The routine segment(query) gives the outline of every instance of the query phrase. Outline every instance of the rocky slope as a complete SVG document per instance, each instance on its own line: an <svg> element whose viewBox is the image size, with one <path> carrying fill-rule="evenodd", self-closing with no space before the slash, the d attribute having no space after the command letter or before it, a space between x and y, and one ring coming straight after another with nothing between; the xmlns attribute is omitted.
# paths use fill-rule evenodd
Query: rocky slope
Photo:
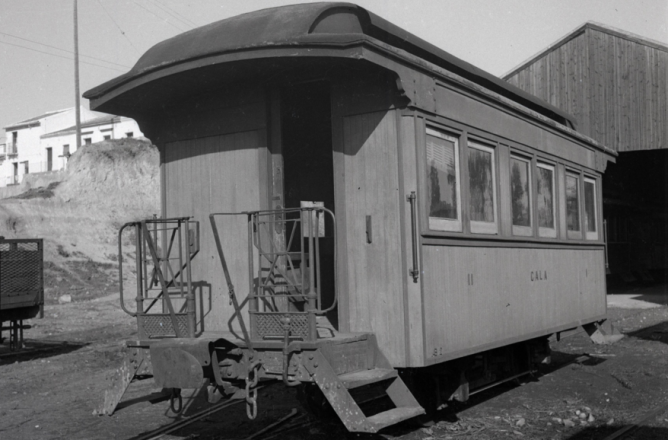
<svg viewBox="0 0 668 440"><path fill-rule="evenodd" d="M8 238L44 238L45 290L47 304L69 294L75 301L102 296L118 290L117 269L118 254L117 233L120 226L126 222L147 218L159 213L159 158L157 148L144 139L124 139L107 141L84 146L73 154L69 161L67 170L28 179L17 195L0 200L0 234ZM128 260L128 266L135 266ZM132 271L125 271L131 277Z"/></svg>

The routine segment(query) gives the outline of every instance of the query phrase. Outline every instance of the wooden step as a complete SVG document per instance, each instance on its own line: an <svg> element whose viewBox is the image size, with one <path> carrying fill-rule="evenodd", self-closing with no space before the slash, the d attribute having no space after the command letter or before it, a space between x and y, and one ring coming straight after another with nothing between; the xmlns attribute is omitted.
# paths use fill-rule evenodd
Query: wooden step
<svg viewBox="0 0 668 440"><path fill-rule="evenodd" d="M388 369L374 368L376 369L364 370L345 374L338 376L339 379L347 389L352 389L397 377L397 372L393 369Z"/></svg>
<svg viewBox="0 0 668 440"><path fill-rule="evenodd" d="M368 424L373 428L374 432L391 425L393 425L405 420L424 414L425 412L423 408L419 406L415 407L401 407L388 410L367 418Z"/></svg>

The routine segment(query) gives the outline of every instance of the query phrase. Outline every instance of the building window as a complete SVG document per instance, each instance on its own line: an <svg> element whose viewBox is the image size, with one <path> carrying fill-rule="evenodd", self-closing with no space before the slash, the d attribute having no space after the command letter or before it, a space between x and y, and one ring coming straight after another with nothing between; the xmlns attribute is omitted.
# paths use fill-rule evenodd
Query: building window
<svg viewBox="0 0 668 440"><path fill-rule="evenodd" d="M567 230L571 238L580 238L580 207L579 184L579 177L573 174L567 173L566 176L566 214Z"/></svg>
<svg viewBox="0 0 668 440"><path fill-rule="evenodd" d="M68 157L70 156L70 149L68 144L64 145L63 146L63 151L62 155L67 158Z"/></svg>
<svg viewBox="0 0 668 440"><path fill-rule="evenodd" d="M84 142L87 146L88 145L92 143L92 139L90 138L84 138Z"/></svg>
<svg viewBox="0 0 668 440"><path fill-rule="evenodd" d="M510 165L510 180L512 208L512 230L514 235L532 236L531 187L530 161L521 157L511 156Z"/></svg>
<svg viewBox="0 0 668 440"><path fill-rule="evenodd" d="M584 177L584 199L585 229L586 239L593 240L597 240L598 238L597 224L598 220L597 215L596 190L595 180L590 178Z"/></svg>
<svg viewBox="0 0 668 440"><path fill-rule="evenodd" d="M459 142L458 137L428 128L426 134L427 186L427 191L429 211L429 228L442 231L461 231L461 214L459 164Z"/></svg>
<svg viewBox="0 0 668 440"><path fill-rule="evenodd" d="M24 174L29 174L29 161L25 161L23 162L24 168Z"/></svg>
<svg viewBox="0 0 668 440"><path fill-rule="evenodd" d="M111 138L111 136L109 135L104 135L104 140L110 140Z"/></svg>
<svg viewBox="0 0 668 440"><path fill-rule="evenodd" d="M469 212L470 216L471 232L480 233L491 233L493 234L497 232L496 218L496 191L494 157L494 149L477 143L469 143L468 156L469 184Z"/></svg>
<svg viewBox="0 0 668 440"><path fill-rule="evenodd" d="M555 211L555 199L554 195L555 183L555 167L547 164L537 163L537 198L536 202L538 219L539 236L544 237L549 237L553 238L557 236L556 230Z"/></svg>
<svg viewBox="0 0 668 440"><path fill-rule="evenodd" d="M131 138L133 137L133 132L127 132L126 135L126 137Z"/></svg>

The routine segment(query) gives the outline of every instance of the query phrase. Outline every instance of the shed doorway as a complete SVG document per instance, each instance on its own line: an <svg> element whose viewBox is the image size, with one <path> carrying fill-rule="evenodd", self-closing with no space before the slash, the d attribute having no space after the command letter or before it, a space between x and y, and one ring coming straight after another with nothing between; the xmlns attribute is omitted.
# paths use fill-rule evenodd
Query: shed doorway
<svg viewBox="0 0 668 440"><path fill-rule="evenodd" d="M281 90L281 142L284 172L283 187L285 208L296 208L302 206L303 202L322 202L326 208L335 213L334 198L334 178L332 144L332 132L330 86L325 82L309 82L286 87ZM327 308L333 303L335 290L334 249L334 223L325 215L325 236L320 239L320 259L322 310ZM338 327L337 310L333 309L327 316L333 326Z"/></svg>

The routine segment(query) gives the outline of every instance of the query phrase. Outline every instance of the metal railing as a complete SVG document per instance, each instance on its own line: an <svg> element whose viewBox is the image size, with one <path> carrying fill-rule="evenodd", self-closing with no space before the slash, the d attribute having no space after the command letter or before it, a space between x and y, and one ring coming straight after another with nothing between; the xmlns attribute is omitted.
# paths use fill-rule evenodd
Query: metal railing
<svg viewBox="0 0 668 440"><path fill-rule="evenodd" d="M235 213L217 213L209 215L214 237L233 305L246 341L249 346L255 341L288 337L308 341L317 340L316 316L332 311L338 302L335 282L332 302L327 308L323 307L321 272L320 240L325 234L325 218L330 219L333 238L336 244L334 214L321 206L289 209ZM248 266L250 331L246 328L236 296L221 242L221 237L215 220L215 216L240 216L247 216L248 240ZM336 274L336 251L333 270Z"/></svg>
<svg viewBox="0 0 668 440"><path fill-rule="evenodd" d="M186 218L154 219L128 223L121 227L118 234L120 294L121 309L137 319L140 338L175 337L179 338L196 336L195 297L191 273L191 261L199 251L199 224ZM136 261L137 292L135 312L130 310L125 306L123 283L123 231L133 226L134 230ZM182 306L177 308L179 301Z"/></svg>

